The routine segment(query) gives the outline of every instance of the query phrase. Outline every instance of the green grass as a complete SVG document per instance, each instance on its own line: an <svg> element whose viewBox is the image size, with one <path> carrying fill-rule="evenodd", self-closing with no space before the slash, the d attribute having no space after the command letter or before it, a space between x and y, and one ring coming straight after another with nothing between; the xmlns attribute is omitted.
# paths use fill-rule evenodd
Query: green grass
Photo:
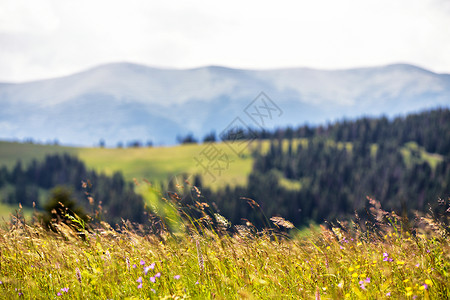
<svg viewBox="0 0 450 300"><path fill-rule="evenodd" d="M9 222L10 218L11 218L11 214L16 214L19 210L19 206L10 204L0 203L0 223L7 222ZM30 219L33 213L33 210L29 208L23 208L21 213L27 218Z"/></svg>
<svg viewBox="0 0 450 300"><path fill-rule="evenodd" d="M48 154L61 153L67 153L78 156L90 168L110 175L117 171L121 171L127 180L131 181L135 178L139 180L145 179L157 183L168 180L172 176L182 173L197 174L203 174L204 183L213 188L222 187L228 184L233 185L246 185L248 176L252 168L253 160L250 154L251 148L245 149L239 157L230 147L223 143L213 144L216 150L228 156L229 162L220 166L225 169L219 173L211 166L212 176L205 172L195 159L206 159L202 153L208 145L200 144L183 145L168 147L138 148L78 148L43 145L0 142L0 164L12 168L19 159L26 165L34 159L41 160Z"/></svg>
<svg viewBox="0 0 450 300"><path fill-rule="evenodd" d="M221 231L202 227L201 233L192 226L196 220L183 222L183 230L174 235L164 231L158 235L144 234L126 227L118 232L107 226L99 227L84 240L63 224L59 224L59 234L48 232L38 225L30 225L18 222L0 229L0 286L2 299L14 299L22 296L26 299L255 299L412 299L448 299L450 295L449 277L450 263L450 249L448 237L439 233L436 227L423 227L414 236L395 221L385 224L384 228L369 234L356 226L347 227L348 232L335 228L331 231L317 226L297 232L293 229L291 238L284 238L269 231L254 233L254 229L244 226L234 235L225 234Z"/></svg>
<svg viewBox="0 0 450 300"><path fill-rule="evenodd" d="M32 144L25 143L11 142L0 141L0 166L6 166L7 168L11 168L15 165L18 160L21 160L23 165L27 165L34 159L39 160L43 160L46 155L53 154L62 154L64 153L75 154L79 153L77 148L61 146Z"/></svg>

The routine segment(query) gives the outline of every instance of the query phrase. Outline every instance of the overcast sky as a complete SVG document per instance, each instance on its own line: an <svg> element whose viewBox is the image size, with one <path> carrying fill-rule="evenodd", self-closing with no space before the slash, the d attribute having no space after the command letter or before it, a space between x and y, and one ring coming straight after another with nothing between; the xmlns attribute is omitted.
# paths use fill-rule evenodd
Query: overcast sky
<svg viewBox="0 0 450 300"><path fill-rule="evenodd" d="M58 0L0 0L0 81L18 82L66 75L104 63L122 61L135 62L157 67L188 68L210 65L219 65L237 68L263 69L289 67L306 67L330 69L382 65L399 62L416 64L436 72L450 73L450 0L369 0L247 1L241 0L205 1L87 0L66 1Z"/></svg>

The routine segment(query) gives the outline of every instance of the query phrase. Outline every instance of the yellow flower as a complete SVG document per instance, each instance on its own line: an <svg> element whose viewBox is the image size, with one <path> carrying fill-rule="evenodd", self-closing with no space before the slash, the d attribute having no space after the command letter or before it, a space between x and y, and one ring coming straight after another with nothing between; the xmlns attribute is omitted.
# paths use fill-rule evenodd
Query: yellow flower
<svg viewBox="0 0 450 300"><path fill-rule="evenodd" d="M358 277L358 272L357 274L356 272L352 274L353 279L354 278Z"/></svg>
<svg viewBox="0 0 450 300"><path fill-rule="evenodd" d="M421 286L420 285L419 290L424 290L425 288L425 286Z"/></svg>
<svg viewBox="0 0 450 300"><path fill-rule="evenodd" d="M403 265L406 263L403 261L397 261L397 265Z"/></svg>
<svg viewBox="0 0 450 300"><path fill-rule="evenodd" d="M405 283L406 283L410 280L408 279L406 279L402 281Z"/></svg>
<svg viewBox="0 0 450 300"><path fill-rule="evenodd" d="M330 248L330 246L327 246L326 249L329 250Z"/></svg>
<svg viewBox="0 0 450 300"><path fill-rule="evenodd" d="M431 286L432 285L432 281L430 279L426 279L425 282L427 285Z"/></svg>
<svg viewBox="0 0 450 300"><path fill-rule="evenodd" d="M348 271L349 269L349 273L350 272L354 271L354 268L353 267L349 267Z"/></svg>
<svg viewBox="0 0 450 300"><path fill-rule="evenodd" d="M406 291L411 291L413 289L410 287L406 287L406 289L405 287Z"/></svg>
<svg viewBox="0 0 450 300"><path fill-rule="evenodd" d="M410 296L414 293L412 291L408 291L406 294L406 296Z"/></svg>

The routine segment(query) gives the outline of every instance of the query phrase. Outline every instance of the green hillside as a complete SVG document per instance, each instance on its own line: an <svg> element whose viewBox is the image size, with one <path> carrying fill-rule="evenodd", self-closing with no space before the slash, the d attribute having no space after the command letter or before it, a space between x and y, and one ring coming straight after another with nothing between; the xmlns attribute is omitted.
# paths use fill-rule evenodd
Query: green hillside
<svg viewBox="0 0 450 300"><path fill-rule="evenodd" d="M140 180L145 179L155 183L168 180L171 176L182 173L195 174L204 174L204 183L214 188L229 185L245 185L252 166L251 148L257 146L258 142L253 143L238 156L227 144L221 143L214 144L215 150L225 154L229 160L220 174L212 168L210 170L213 176L209 175L196 160L204 158L202 151L211 151L206 144L190 144L167 147L123 148L79 148L50 145L28 144L0 141L0 165L11 169L19 159L25 165L29 164L33 159L41 160L48 154L66 153L74 155L86 163L87 167L106 174L110 175L117 171L121 171L126 179L130 181L134 179Z"/></svg>
<svg viewBox="0 0 450 300"><path fill-rule="evenodd" d="M215 143L214 147L228 156L229 162L228 167L221 171L220 176L212 167L211 172L214 177L210 176L195 160L202 158L202 151L207 150L207 144L191 144L161 147L123 148L84 148L50 145L32 144L0 141L0 166L5 166L10 170L20 159L24 165L29 164L33 159L42 160L46 155L67 153L76 156L84 162L88 167L111 176L116 170L121 172L128 181L145 179L155 183L166 181L172 176L183 173L192 174L203 174L204 184L214 189L219 187L241 185L247 185L247 178L252 169L253 159L250 152L256 148L260 148L264 154L269 148L269 141L253 141L239 157L226 143ZM401 150L407 164L413 157L416 161L426 161L433 167L443 159L441 155L427 152L421 147L414 143L409 143ZM307 148L307 139L295 139L293 143L294 149L300 144ZM352 150L352 143L338 143L338 147L344 147L348 150ZM287 152L288 140L283 140L283 149ZM328 145L334 145L335 141L329 140ZM373 144L375 152L378 145Z"/></svg>

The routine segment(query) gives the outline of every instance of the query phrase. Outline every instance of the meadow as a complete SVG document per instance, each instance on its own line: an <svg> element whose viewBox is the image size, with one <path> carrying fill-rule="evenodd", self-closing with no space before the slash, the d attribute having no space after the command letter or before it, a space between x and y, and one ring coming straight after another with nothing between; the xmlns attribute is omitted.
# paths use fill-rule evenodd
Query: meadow
<svg viewBox="0 0 450 300"><path fill-rule="evenodd" d="M441 201L442 215L418 216L416 220L410 221L382 210L375 200L370 199L374 221L342 223L329 227L321 226L298 230L288 220L273 217L267 227L259 230L250 224L233 226L219 215L215 215L217 225L213 226L205 213L202 218L195 219L185 214L175 197L171 200L164 199L177 213L177 227L169 230L163 217L153 224L160 229L149 233L145 228L125 222L115 230L103 221L91 226L74 227L63 223L56 224L56 232L49 231L29 218L27 223L19 213L9 224L1 228L0 253L0 278L1 298L6 299L193 299L446 299L450 298L449 273L450 269L449 216L448 201ZM200 203L202 210L208 209L207 205Z"/></svg>

